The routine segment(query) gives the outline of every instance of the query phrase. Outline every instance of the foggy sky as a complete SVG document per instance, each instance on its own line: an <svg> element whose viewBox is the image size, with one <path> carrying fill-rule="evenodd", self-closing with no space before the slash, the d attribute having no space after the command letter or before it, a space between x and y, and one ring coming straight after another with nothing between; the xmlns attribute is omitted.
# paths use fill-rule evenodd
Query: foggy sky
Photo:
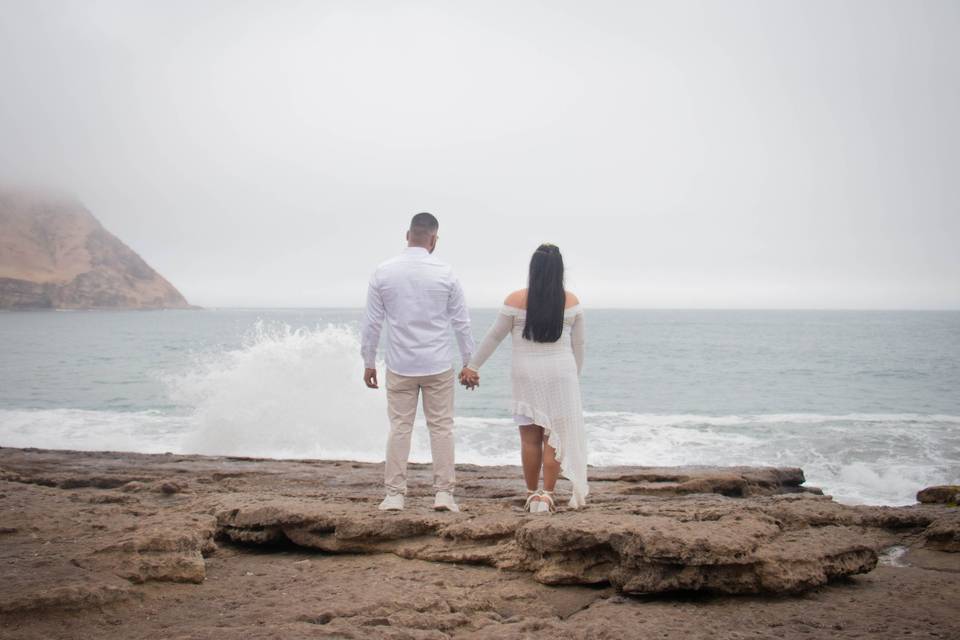
<svg viewBox="0 0 960 640"><path fill-rule="evenodd" d="M439 256L455 266L472 306L492 306L524 282L528 255L543 240L559 244L567 261L569 286L591 307L960 308L960 3L950 1L532 2L114 1L0 0L0 183L52 186L76 194L102 222L177 286L192 303L207 306L360 306L374 265L400 250L410 215L431 211L441 220Z"/></svg>

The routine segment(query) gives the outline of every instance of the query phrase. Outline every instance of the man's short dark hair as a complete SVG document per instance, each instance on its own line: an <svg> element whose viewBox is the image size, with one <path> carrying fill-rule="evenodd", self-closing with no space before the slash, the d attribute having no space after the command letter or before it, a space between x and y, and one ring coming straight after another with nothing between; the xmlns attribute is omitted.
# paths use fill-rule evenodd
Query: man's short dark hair
<svg viewBox="0 0 960 640"><path fill-rule="evenodd" d="M410 226L410 233L417 236L431 235L437 232L439 227L439 223L436 217L431 214L426 212L422 212L413 216Z"/></svg>

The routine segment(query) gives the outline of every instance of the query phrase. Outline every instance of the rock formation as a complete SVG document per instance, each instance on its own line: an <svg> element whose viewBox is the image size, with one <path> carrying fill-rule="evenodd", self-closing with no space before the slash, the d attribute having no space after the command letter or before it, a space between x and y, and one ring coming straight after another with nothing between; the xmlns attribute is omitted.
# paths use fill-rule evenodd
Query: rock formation
<svg viewBox="0 0 960 640"><path fill-rule="evenodd" d="M925 488L918 492L917 497L917 501L921 503L930 503L951 504L955 505L960 503L960 486L956 485L939 485Z"/></svg>
<svg viewBox="0 0 960 640"><path fill-rule="evenodd" d="M547 516L524 514L519 468L458 465L461 513L433 512L427 465L411 464L411 492L404 512L379 512L382 466L355 462L73 452L0 448L0 624L5 638L94 637L191 637L471 638L782 637L958 637L960 625L950 605L960 594L960 511L949 504L931 503L897 508L842 505L816 491L804 490L802 470L765 468L591 468L591 502L586 509ZM69 635L56 625L70 619Z"/></svg>
<svg viewBox="0 0 960 640"><path fill-rule="evenodd" d="M0 309L121 309L190 308L189 304L173 286L155 271L137 254L103 227L87 209L73 199L33 192L0 190Z"/></svg>

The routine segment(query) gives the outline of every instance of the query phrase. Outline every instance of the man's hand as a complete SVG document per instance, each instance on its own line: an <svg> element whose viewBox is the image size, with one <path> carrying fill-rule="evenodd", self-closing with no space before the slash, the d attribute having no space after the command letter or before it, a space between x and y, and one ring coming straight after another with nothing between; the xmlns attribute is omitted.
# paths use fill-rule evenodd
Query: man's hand
<svg viewBox="0 0 960 640"><path fill-rule="evenodd" d="M461 371L459 375L459 382L468 389L472 390L475 388L479 387L480 379L478 372L472 370L465 366Z"/></svg>
<svg viewBox="0 0 960 640"><path fill-rule="evenodd" d="M367 387L373 389L378 389L377 372L376 368L365 368L364 373L363 380Z"/></svg>

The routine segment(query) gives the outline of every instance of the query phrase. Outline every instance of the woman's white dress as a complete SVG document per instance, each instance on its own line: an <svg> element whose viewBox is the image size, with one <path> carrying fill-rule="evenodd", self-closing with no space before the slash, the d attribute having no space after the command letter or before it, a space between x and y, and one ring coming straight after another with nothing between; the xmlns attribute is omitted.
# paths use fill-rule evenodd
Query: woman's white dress
<svg viewBox="0 0 960 640"><path fill-rule="evenodd" d="M536 424L544 428L548 435L548 444L555 449L562 473L572 484L572 496L568 504L575 509L584 506L588 492L587 477L587 451L579 379L583 361L585 327L580 304L564 310L564 329L558 341L551 343L543 343L526 340L522 335L526 318L526 310L504 305L495 321L470 361L469 368L477 371L496 349L509 332L512 336L512 414L529 417Z"/></svg>

